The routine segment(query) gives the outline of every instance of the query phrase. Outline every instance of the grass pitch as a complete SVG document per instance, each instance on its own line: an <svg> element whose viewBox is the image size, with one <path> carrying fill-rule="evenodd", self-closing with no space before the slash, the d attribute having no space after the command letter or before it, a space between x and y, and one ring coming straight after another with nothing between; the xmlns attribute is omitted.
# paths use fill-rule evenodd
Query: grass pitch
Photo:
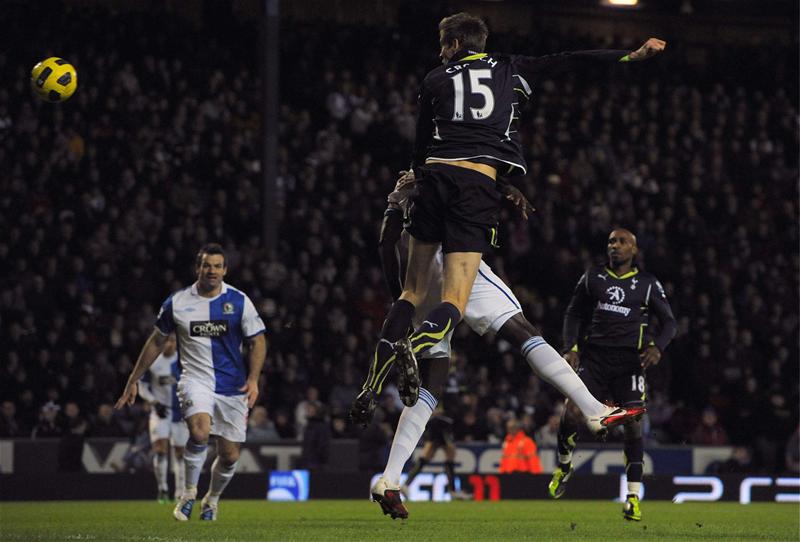
<svg viewBox="0 0 800 542"><path fill-rule="evenodd" d="M624 521L621 516L621 504L601 501L527 501L428 503L410 503L410 520L392 520L382 515L377 504L366 501L316 501L301 503L272 503L264 501L222 500L218 522L202 522L195 518L187 523L178 523L171 518L171 506L146 501L80 502L73 501L0 503L0 541L110 541L186 542L203 541L227 542L288 541L415 541L456 540L460 542L479 540L515 541L520 540L555 541L679 540L694 541L797 541L800 537L800 506L793 504L684 503L643 502L644 521L637 523Z"/></svg>

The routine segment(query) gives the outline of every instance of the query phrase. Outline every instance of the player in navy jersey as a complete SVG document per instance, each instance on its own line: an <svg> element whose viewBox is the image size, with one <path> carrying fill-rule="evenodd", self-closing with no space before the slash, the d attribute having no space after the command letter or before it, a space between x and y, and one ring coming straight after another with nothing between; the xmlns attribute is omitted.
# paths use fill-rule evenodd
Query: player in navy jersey
<svg viewBox="0 0 800 542"><path fill-rule="evenodd" d="M151 407L149 423L149 431L153 455L153 467L158 489L158 501L163 504L169 501L167 474L168 466L168 451L172 450L173 471L175 479L175 500L183 493L185 469L183 458L185 445L189 436L188 428L181 415L177 393L177 385L180 374L176 340L174 333L167 337L163 351L142 378L138 390L139 394Z"/></svg>
<svg viewBox="0 0 800 542"><path fill-rule="evenodd" d="M398 389L405 406L415 406L419 396L419 375L416 358L448 336L462 318L482 257L495 242L499 207L502 197L495 184L498 174L512 175L525 173L526 167L517 133L520 106L530 99L538 82L559 73L577 69L589 62L625 62L647 59L664 49L664 42L652 38L634 52L611 50L564 53L537 58L514 55L489 54L484 52L488 31L482 20L464 12L443 19L439 25L442 65L429 72L423 80L419 96L419 112L412 164L406 179L418 181L411 199L406 228L410 235L408 267L400 297L391 307L374 354L378 366L382 368L394 355L399 371ZM417 308L426 297L429 288L428 271L440 250L444 255L440 301L420 319L420 324L409 338L405 338Z"/></svg>
<svg viewBox="0 0 800 542"><path fill-rule="evenodd" d="M212 465L210 486L201 503L201 520L217 520L218 499L234 474L241 444L245 441L248 409L252 408L259 394L258 380L266 355L265 327L252 302L246 295L223 281L227 268L224 251L220 245L211 243L201 248L196 257L197 281L192 285L171 295L163 304L155 323L155 328L145 344L116 407L133 404L136 398L138 382L162 350L167 335L175 332L182 369L178 386L180 408L189 428L190 435L185 448L185 488L172 514L176 520L185 521L189 519L195 502L200 472L205 461L209 436L217 436L217 458ZM244 342L249 348L248 363L243 359L241 351Z"/></svg>
<svg viewBox="0 0 800 542"><path fill-rule="evenodd" d="M591 267L581 276L565 315L563 335L566 359L578 370L578 374L595 397L626 406L644 405L646 398L645 370L658 363L664 350L677 332L677 325L663 288L655 276L638 269L633 262L638 251L635 235L626 229L614 229L609 236L607 248L608 264ZM622 514L627 520L641 521L639 497L643 472L643 449L641 423L637 420L630 420L624 424L624 446L628 491ZM549 486L550 495L557 499L563 494L573 471L571 459L576 444L579 414L569 401L558 430L558 465ZM658 332L654 332L650 321L654 315L660 323Z"/></svg>

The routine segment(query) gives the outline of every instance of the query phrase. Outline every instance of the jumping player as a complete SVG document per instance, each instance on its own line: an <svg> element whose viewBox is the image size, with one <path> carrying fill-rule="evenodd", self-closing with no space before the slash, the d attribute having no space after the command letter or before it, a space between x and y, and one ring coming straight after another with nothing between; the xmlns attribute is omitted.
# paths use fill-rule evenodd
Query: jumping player
<svg viewBox="0 0 800 542"><path fill-rule="evenodd" d="M389 310L375 353L376 364L382 368L395 355L399 371L398 389L405 406L413 407L419 398L419 376L416 358L448 336L465 314L473 283L478 275L483 253L488 251L495 238L501 196L496 187L497 174L510 175L524 173L526 168L517 131L520 105L531 98L534 87L543 79L595 62L611 63L644 60L665 49L664 41L651 39L635 52L616 50L570 52L536 58L514 55L489 54L484 52L488 30L483 20L465 13L459 13L442 19L439 26L442 65L427 74L421 86L415 145L409 179L419 181L409 207L407 230L410 235L408 268L400 297ZM441 292L433 307L423 312L420 307L431 288L429 271L439 256L443 255ZM407 331L417 311L422 316L414 332L406 339Z"/></svg>

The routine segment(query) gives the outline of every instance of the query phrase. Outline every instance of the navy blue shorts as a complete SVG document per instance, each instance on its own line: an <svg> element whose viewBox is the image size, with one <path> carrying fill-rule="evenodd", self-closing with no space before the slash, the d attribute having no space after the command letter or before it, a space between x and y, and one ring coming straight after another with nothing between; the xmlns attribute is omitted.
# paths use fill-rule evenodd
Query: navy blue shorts
<svg viewBox="0 0 800 542"><path fill-rule="evenodd" d="M462 252L473 252L486 253L496 244L497 228L502 197L494 180L484 174L461 167L435 163L416 168L422 174L418 180L411 198L405 226L409 234L419 241L442 244L443 253Z"/></svg>

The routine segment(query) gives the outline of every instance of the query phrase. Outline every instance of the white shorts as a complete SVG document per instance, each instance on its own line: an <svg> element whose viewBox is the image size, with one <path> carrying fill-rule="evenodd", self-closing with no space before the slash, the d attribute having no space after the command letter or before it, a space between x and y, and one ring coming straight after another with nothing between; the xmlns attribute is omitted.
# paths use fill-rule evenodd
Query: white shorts
<svg viewBox="0 0 800 542"><path fill-rule="evenodd" d="M218 394L204 385L183 377L177 384L177 392L184 420L197 413L208 413L211 417L211 435L215 435L232 442L244 442L246 438L248 411L246 400L246 395L227 396Z"/></svg>
<svg viewBox="0 0 800 542"><path fill-rule="evenodd" d="M164 418L160 418L155 412L151 412L149 419L149 431L151 443L164 439L169 439L172 447L184 447L189 437L189 431L186 423L182 420L175 422L172 421L171 413L168 412L168 416Z"/></svg>
<svg viewBox="0 0 800 542"><path fill-rule="evenodd" d="M516 314L522 313L521 305L511 290L492 270L485 262L481 261L480 266L462 319L473 331L482 336L489 331L498 332L507 321ZM425 300L416 310L414 324L415 328L421 324L421 320L434 307L441 301L441 286L437 288L431 288ZM444 357L449 357L451 353L450 343L452 332L421 356L428 359Z"/></svg>

